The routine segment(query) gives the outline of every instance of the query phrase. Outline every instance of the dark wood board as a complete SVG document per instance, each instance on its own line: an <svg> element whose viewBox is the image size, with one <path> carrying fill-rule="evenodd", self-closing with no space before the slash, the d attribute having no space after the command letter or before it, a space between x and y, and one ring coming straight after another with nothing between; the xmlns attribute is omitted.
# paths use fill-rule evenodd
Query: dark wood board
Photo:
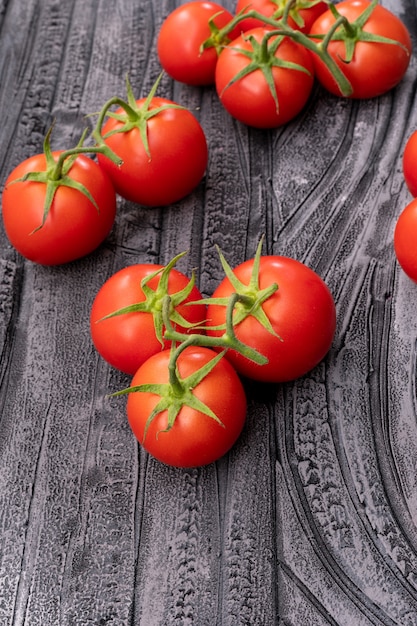
<svg viewBox="0 0 417 626"><path fill-rule="evenodd" d="M277 130L263 131L242 126L224 111L213 88L188 87L164 76L158 93L190 108L204 127L209 145L209 164L203 181L189 197L169 207L150 209L118 199L118 216L112 234L98 250L82 260L60 267L43 267L22 259L0 230L0 626L169 626L173 625L218 626L415 626L417 622L417 434L416 403L417 287L399 269L391 242L397 216L411 199L402 176L401 159L406 139L417 126L417 63L414 55L404 81L390 93L369 101L337 99L316 86L306 109L296 120ZM319 273L335 295L338 323L333 347L323 362L304 378L282 385L247 384L248 412L245 430L232 451L214 465L188 470L170 468L149 457L137 444L126 421L124 398L110 398L106 395L128 385L130 378L106 365L92 346L88 321L91 304L101 284L118 269L137 262L166 263L179 252L188 251L177 267L186 273L195 267L201 291L209 296L223 275L215 243L233 266L253 256L261 235L265 235L264 252L295 257ZM179 4L173 0L42 0L3 0L0 5L0 192L10 170L23 159L41 151L44 135L55 119L53 144L69 147L78 141L85 119L113 95L124 96L127 72L138 97L147 94L160 71L155 42L163 19ZM404 19L417 47L417 12L414 0L383 0L382 4ZM234 10L233 1L224 0L224 7Z"/></svg>

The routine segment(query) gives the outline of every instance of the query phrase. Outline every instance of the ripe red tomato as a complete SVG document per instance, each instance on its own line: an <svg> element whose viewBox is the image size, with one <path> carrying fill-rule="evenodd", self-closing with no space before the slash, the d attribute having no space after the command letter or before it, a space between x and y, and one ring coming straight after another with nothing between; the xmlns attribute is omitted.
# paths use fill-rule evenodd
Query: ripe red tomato
<svg viewBox="0 0 417 626"><path fill-rule="evenodd" d="M312 90L314 79L314 68L310 52L287 37L281 39L273 35L270 39L270 57L276 65L264 64L261 68L254 63L253 70L238 78L239 73L248 69L252 62L247 53L258 55L258 49L270 29L257 28L244 33L227 46L220 55L216 68L216 90L223 105L230 114L242 123L259 128L273 128L286 123L298 115L306 104ZM264 72L271 72L276 98L276 100ZM285 62L297 64L300 69L295 69L281 66ZM279 43L275 51L273 48Z"/></svg>
<svg viewBox="0 0 417 626"><path fill-rule="evenodd" d="M116 211L116 198L114 189L108 176L95 161L84 155L78 155L67 174L70 179L82 184L89 192L95 201L97 206L81 191L61 184L56 191L48 214L43 224L46 191L47 187L46 183L27 180L23 182L13 182L30 172L45 172L47 168L45 153L30 157L19 164L10 174L6 181L2 199L2 212L5 231L12 245L27 259L43 265L54 265L66 263L82 257L97 248L109 234L114 222ZM60 151L52 152L53 159L57 160Z"/></svg>
<svg viewBox="0 0 417 626"><path fill-rule="evenodd" d="M415 197L417 197L417 131L414 131L408 139L405 148L403 155L403 171L405 180L410 193Z"/></svg>
<svg viewBox="0 0 417 626"><path fill-rule="evenodd" d="M225 358L221 358L207 376L192 389L192 394L212 411L221 423L200 411L186 405L182 406L171 428L167 431L168 422L167 409L157 414L151 422L144 438L145 429L148 419L160 399L156 393L144 392L133 392L129 394L127 404L128 421L134 434L143 447L155 458L166 464L179 467L192 467L205 465L214 462L225 454L234 445L244 426L246 415L246 398L243 386L234 369ZM148 359L137 371L132 381L132 385L169 383L168 366L171 351L163 351ZM193 374L216 356L215 352L207 348L199 347L188 347L181 354L177 362L179 373L183 379Z"/></svg>
<svg viewBox="0 0 417 626"><path fill-rule="evenodd" d="M263 289L277 283L279 288L261 305L276 335L271 334L251 313L235 326L236 336L244 343L252 347L268 358L269 362L265 365L257 365L233 350L229 350L226 355L239 373L249 378L266 382L283 382L295 379L307 373L321 361L331 347L335 331L336 317L334 300L326 284L315 272L297 260L280 256L264 256L260 258L259 289ZM210 326L217 326L225 323L227 307L209 302L207 312L207 336L218 336L222 331L210 330ZM253 270L254 260L249 260L234 268L233 273L242 284L249 286ZM214 292L212 298L224 298L237 291L226 276Z"/></svg>
<svg viewBox="0 0 417 626"><path fill-rule="evenodd" d="M124 161L121 166L116 165L102 154L98 154L98 161L107 172L112 180L117 193L126 199L147 206L164 206L178 201L190 193L200 182L206 169L208 158L207 144L204 132L198 121L190 111L184 108L171 108L179 106L169 100L155 96L147 109L145 97L136 101L139 116L138 123L129 130L122 130L128 119L122 108L115 113L123 116L123 120L110 117L101 129L106 144ZM149 145L149 155L142 139L140 128L142 107L151 113L161 107L160 111L146 119L147 138Z"/></svg>
<svg viewBox="0 0 417 626"><path fill-rule="evenodd" d="M225 37L221 37L218 31L229 23L233 18L232 14L223 7L215 2L195 0L180 6L170 13L161 26L157 42L157 49L161 66L175 80L191 85L209 85L214 83L215 68L221 47L239 35L240 28L235 29ZM211 44L202 51L200 46L209 39ZM215 28L212 33L209 22L212 18Z"/></svg>
<svg viewBox="0 0 417 626"><path fill-rule="evenodd" d="M413 199L405 208L400 215L397 221L394 233L394 247L398 262L403 270L412 281L417 282L417 247L416 243L417 239L417 199Z"/></svg>
<svg viewBox="0 0 417 626"><path fill-rule="evenodd" d="M313 23L323 12L327 10L328 6L325 2L318 0L295 0L289 12L288 26L305 33L308 33ZM252 0L249 2L246 0L238 0L236 7L236 15L242 11L246 13L251 10L256 11L265 17L277 19L277 21L281 19L289 0ZM265 26L265 23L256 18L248 18L239 22L239 26L242 31L246 31L256 27Z"/></svg>
<svg viewBox="0 0 417 626"><path fill-rule="evenodd" d="M355 45L353 56L350 62L346 63L346 46L344 41L336 38L343 32L339 27L335 39L331 41L328 47L328 51L352 85L353 91L349 97L360 99L376 97L390 90L400 82L406 71L411 58L411 41L409 32L403 22L394 14L380 5L376 5L363 26L363 31L394 40L402 45L359 40ZM336 4L337 11L351 22L355 24L362 14L371 6L367 0L346 0ZM324 64L317 55L313 54L316 75L320 83L330 92L336 95L342 95L340 90L331 74ZM335 22L335 15L329 10L319 16L310 29L310 35L325 35ZM355 37L358 33L358 29L355 25Z"/></svg>
<svg viewBox="0 0 417 626"><path fill-rule="evenodd" d="M119 270L104 283L95 297L90 314L90 329L94 346L103 358L114 367L126 373L133 375L142 363L154 354L169 346L170 342L166 341L162 344L155 331L155 324L160 323L162 332L162 301L166 291L158 292L162 273L157 274L147 282L147 288L152 290L148 300L141 284L143 279L148 278L159 270L163 270L165 266L149 264L135 264ZM188 296L182 298L181 304L175 306L176 313L192 324L201 324L205 320L206 308L203 304L186 305L185 303L201 299L202 295L195 284ZM170 268L166 292L172 295L181 292L189 283L190 279L176 269ZM147 310L129 312L103 319L107 315L124 308L144 301L148 302ZM188 331L176 323L176 330L183 332ZM172 322L175 326L175 317Z"/></svg>

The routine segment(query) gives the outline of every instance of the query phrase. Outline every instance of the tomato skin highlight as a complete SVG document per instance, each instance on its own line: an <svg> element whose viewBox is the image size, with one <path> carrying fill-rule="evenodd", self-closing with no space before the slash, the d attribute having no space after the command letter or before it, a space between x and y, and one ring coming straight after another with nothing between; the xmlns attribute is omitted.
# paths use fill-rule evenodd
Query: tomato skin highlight
<svg viewBox="0 0 417 626"><path fill-rule="evenodd" d="M243 34L229 44L220 55L216 68L216 90L223 105L232 116L244 124L258 128L273 128L283 125L297 116L305 106L311 93L314 81L314 67L310 52L294 42L289 38L284 38L274 56L303 66L308 72L274 66L272 70L279 106L278 110L271 91L261 70L257 69L229 86L229 82L251 61L238 50L252 50L251 44L246 38L252 35L259 44L270 29L260 28L255 28ZM271 42L276 38L272 37Z"/></svg>
<svg viewBox="0 0 417 626"><path fill-rule="evenodd" d="M208 149L205 134L199 122L189 110L182 108L169 108L162 111L147 121L147 129L150 157L147 153L138 128L125 132L119 132L106 138L105 134L123 126L122 122L110 117L103 126L102 131L106 144L124 161L120 167L116 165L106 157L99 153L98 161L111 178L117 193L127 200L146 206L165 206L178 201L193 191L199 184L206 170L208 159ZM176 104L164 98L153 97L149 110L165 105ZM143 105L147 99L143 98L136 101L139 107ZM120 114L124 111L120 109L115 112Z"/></svg>
<svg viewBox="0 0 417 626"><path fill-rule="evenodd" d="M94 160L84 155L78 155L68 174L72 179L81 183L88 189L98 206L99 211L87 197L78 190L63 186L57 188L48 216L40 229L43 218L46 190L46 183L30 181L12 183L29 172L46 171L46 159L43 153L30 157L22 162L11 172L6 181L2 199L2 214L5 231L10 242L21 255L33 262L45 265L57 265L67 263L83 257L97 248L111 231L116 216L116 195L110 179ZM61 152L56 151L52 153L56 160Z"/></svg>
<svg viewBox="0 0 417 626"><path fill-rule="evenodd" d="M403 155L403 172L406 184L412 196L417 197L417 131L414 131L408 139L405 148Z"/></svg>
<svg viewBox="0 0 417 626"><path fill-rule="evenodd" d="M340 68L353 87L353 92L349 97L355 99L366 99L376 97L387 92L396 86L402 79L408 67L411 57L412 47L410 35L404 23L395 15L381 5L377 5L363 28L364 31L386 37L398 41L401 45L388 44L360 41L356 43L354 54L350 63L345 63L346 52L344 42L340 41L331 41L328 47L328 51ZM336 4L337 11L351 22L358 18L370 4L367 0L346 0ZM312 54L317 78L327 91L338 96L342 95L334 79L324 64L316 55ZM310 35L321 34L326 34L336 20L330 10L319 16L310 29Z"/></svg>
<svg viewBox="0 0 417 626"><path fill-rule="evenodd" d="M287 257L277 256L263 256L260 261L259 288L263 289L274 283L278 283L278 290L263 303L262 307L278 336L274 336L252 316L247 317L235 327L236 336L246 344L251 346L267 357L269 361L266 365L258 365L230 349L226 354L238 373L248 378L265 382L285 382L299 378L315 367L324 357L330 349L334 336L336 325L336 311L333 297L324 281L312 270L300 262ZM225 307L209 303L207 311L208 326L217 326L225 322ZM233 271L242 283L249 284L254 260L249 260L236 267ZM229 280L226 276L213 293L213 298L224 297L235 292ZM207 335L218 336L221 332L212 330L208 327Z"/></svg>
<svg viewBox="0 0 417 626"><path fill-rule="evenodd" d="M163 23L159 32L157 43L157 49L160 62L164 70L174 79L189 85L210 85L214 83L215 69L218 57L218 53L215 47L209 47L200 53L200 47L211 35L209 20L215 16L214 23L219 29L227 25L233 18L232 14L219 4L213 2L196 0L181 5L169 14ZM239 35L240 27L232 31L228 38L232 39Z"/></svg>
<svg viewBox="0 0 417 626"><path fill-rule="evenodd" d="M119 309L145 300L145 295L141 287L141 280L165 266L150 264L136 264L124 268L112 275L102 286L94 299L90 314L90 332L94 346L101 356L111 365L122 372L133 375L142 364L151 356L170 346L170 342L166 340L162 346L156 335L152 313L146 312L132 312L119 315L106 319L102 318ZM189 322L195 324L204 322L206 314L206 306L198 304L187 306L185 302L193 302L203 297L195 285L184 302L175 308ZM184 289L190 279L173 267L169 273L168 290L169 295ZM148 286L154 289L159 284L160 274L148 281ZM186 329L176 326L176 330L186 333Z"/></svg>
<svg viewBox="0 0 417 626"><path fill-rule="evenodd" d="M146 392L135 392L129 393L127 404L128 421L135 436L141 444L153 457L166 464L177 467L194 467L206 465L219 459L231 449L241 433L245 422L247 404L244 388L236 372L228 361L223 357L210 373L194 388L193 393L216 414L223 426L211 417L187 406L182 407L171 429L167 432L163 432L167 427L167 412L163 411L157 415L151 423L144 438L145 425L159 399L158 395ZM138 370L133 378L131 385L168 382L168 371L169 351L163 351L148 359ZM214 357L216 353L208 348L190 347L185 349L178 359L178 369L183 378L194 372Z"/></svg>
<svg viewBox="0 0 417 626"><path fill-rule="evenodd" d="M412 281L417 283L417 199L413 199L405 208L401 213L397 221L394 233L394 249L398 262L405 273Z"/></svg>
<svg viewBox="0 0 417 626"><path fill-rule="evenodd" d="M249 2L246 0L238 0L235 12L237 14L241 11L247 12L253 10L271 19L280 7L283 9L288 2L277 0L252 0ZM296 1L295 7L304 25L300 27L289 14L288 25L292 28L305 33L308 33L313 23L328 7L325 2L320 2L308 8L301 8ZM250 17L239 22L239 27L245 32L253 28L264 27L265 23L258 19ZM279 23L276 25L279 27Z"/></svg>

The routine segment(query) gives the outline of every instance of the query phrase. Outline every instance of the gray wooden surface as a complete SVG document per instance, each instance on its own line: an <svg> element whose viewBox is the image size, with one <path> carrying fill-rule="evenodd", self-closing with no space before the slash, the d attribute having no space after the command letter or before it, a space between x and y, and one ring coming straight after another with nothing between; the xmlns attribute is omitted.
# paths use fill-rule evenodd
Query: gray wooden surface
<svg viewBox="0 0 417 626"><path fill-rule="evenodd" d="M0 235L0 626L230 626L417 626L417 426L416 403L417 287L397 268L391 240L397 215L410 199L402 177L401 156L407 136L417 127L417 63L414 55L405 79L393 92L369 102L338 100L316 87L307 110L298 119L277 131L257 131L234 122L220 105L213 88L191 88L164 77L159 92L192 109L208 137L210 155L207 173L199 188L186 199L166 209L145 209L119 199L118 221L106 243L91 256L63 267L45 268L23 260ZM125 418L125 399L106 399L106 394L126 386L130 379L107 366L92 347L88 324L89 308L100 285L117 269L136 262L167 262L177 253L190 250L178 266L184 273L197 266L200 289L209 296L223 274L213 244L218 244L233 265L253 256L262 233L266 233L266 252L293 256L319 272L334 293L338 317L336 337L330 355L312 373L293 383L279 386L247 385L249 404L247 424L238 444L219 462L202 469L180 470L163 466L138 449ZM75 144L84 125L84 115L99 109L111 95L124 95L124 79L128 71L136 96L146 95L160 71L155 42L161 22L179 2L172 0L3 0L0 4L0 191L9 172L21 160L41 150L43 138L54 118L56 146ZM414 0L386 0L382 3L406 21L417 47L417 15ZM224 7L234 10L233 1L224 0Z"/></svg>

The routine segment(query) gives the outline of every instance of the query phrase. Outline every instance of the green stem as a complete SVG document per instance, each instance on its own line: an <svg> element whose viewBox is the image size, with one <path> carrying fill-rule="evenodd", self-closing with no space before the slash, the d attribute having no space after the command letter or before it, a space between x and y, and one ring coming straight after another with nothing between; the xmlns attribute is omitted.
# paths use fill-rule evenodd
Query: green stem
<svg viewBox="0 0 417 626"><path fill-rule="evenodd" d="M176 369L176 363L181 352L188 347L195 346L206 347L216 349L233 349L259 365L263 365L267 363L268 359L257 351L239 340L236 335L234 330L233 313L237 302L249 302L249 297L234 292L230 297L227 307L226 316L226 329L223 335L219 336L210 336L197 333L189 334L180 333L174 329L169 318L170 304L170 296L168 295L164 298L163 307L163 316L165 328L164 338L168 340L179 344L171 356L170 377L170 381L173 387L178 387L178 381Z"/></svg>
<svg viewBox="0 0 417 626"><path fill-rule="evenodd" d="M339 26L342 26L349 37L355 37L355 29L346 17L340 14L337 10L336 6L332 3L330 3L329 8L333 15L335 19L335 23L329 30L330 35L329 40L330 40L333 34Z"/></svg>
<svg viewBox="0 0 417 626"><path fill-rule="evenodd" d="M127 102L118 96L114 96L105 103L99 113L97 120L96 125L92 132L92 136L96 141L99 146L103 141L101 133L101 129L104 123L104 120L109 111L112 106L117 106L123 109L127 115L128 119L133 122L137 121L139 118L137 111Z"/></svg>
<svg viewBox="0 0 417 626"><path fill-rule="evenodd" d="M149 120L158 115L164 110L173 108L184 109L183 106L173 103L168 102L151 108L158 86L163 76L163 72L161 72L148 95L139 105L133 93L128 77L126 77L127 101L116 96L107 101L103 106L99 113L96 125L91 134L97 143L97 150L103 150L103 153L107 155L108 147L105 143L102 133L102 128L106 114L120 122L119 126L105 134L106 139L113 134L129 132L134 129L138 129L144 148L150 159L151 157L147 135L147 125ZM113 112L108 111L112 105L117 105L125 113Z"/></svg>
<svg viewBox="0 0 417 626"><path fill-rule="evenodd" d="M328 46L332 39L334 34L337 30L342 24L346 29L346 24L350 25L348 21L345 17L338 14L336 21L332 25L324 37L321 43L321 47L325 50L327 50Z"/></svg>
<svg viewBox="0 0 417 626"><path fill-rule="evenodd" d="M102 145L78 147L66 150L60 153L54 169L49 175L49 179L53 181L59 181L62 177L63 169L65 162L69 157L84 154L95 154L99 153L103 154L113 161L116 165L120 166L123 162L121 158L119 157L103 142Z"/></svg>
<svg viewBox="0 0 417 626"><path fill-rule="evenodd" d="M182 342L176 349L172 351L168 364L169 380L170 385L173 392L177 397L181 397L184 391L182 383L180 378L178 374L177 365L178 359L183 350L187 347L186 342Z"/></svg>
<svg viewBox="0 0 417 626"><path fill-rule="evenodd" d="M222 29L224 36L225 36L242 21L249 18L254 18L273 28L275 36L284 36L288 37L318 56L332 74L341 92L345 96L349 96L352 92L352 86L343 73L337 64L327 51L328 42L324 46L324 42L316 43L309 36L302 32L292 28L285 23L280 23L277 27L277 20L265 16L254 10L247 11L249 12L239 14ZM340 26L343 21L344 17L336 26ZM269 38L272 33L268 33Z"/></svg>
<svg viewBox="0 0 417 626"><path fill-rule="evenodd" d="M57 160L52 169L48 173L48 179L51 181L57 181L61 180L63 176L64 166L69 158L84 154L103 154L118 166L121 166L123 162L121 158L113 152L110 147L106 145L101 135L101 128L108 110L114 104L124 105L131 110L126 112L131 115L136 115L135 111L125 103L119 97L112 97L104 106L100 113L95 127L92 132L92 137L96 140L96 145L92 146L83 146L87 131L84 132L77 146L61 152ZM48 143L44 150L50 155L49 140L50 133L48 133L47 138ZM53 161L50 158L50 163Z"/></svg>
<svg viewBox="0 0 417 626"><path fill-rule="evenodd" d="M104 141L102 134L102 129L106 115L112 106L117 106L123 109L127 116L130 122L136 122L139 118L137 111L127 102L118 96L114 96L105 103L100 111L94 128L92 132L92 136L96 143L94 148L94 152L103 154L112 160L118 166L122 165L122 161Z"/></svg>
<svg viewBox="0 0 417 626"><path fill-rule="evenodd" d="M288 20L291 9L296 2L296 0L290 0L290 1L286 3L283 14L281 19L281 23L285 25L286 28L288 25Z"/></svg>
<svg viewBox="0 0 417 626"><path fill-rule="evenodd" d="M259 58L258 56L257 61L261 65L268 63L269 59L270 59L269 44L269 40L273 35L274 37L274 32L271 32L264 36L261 42L261 44L259 50Z"/></svg>

